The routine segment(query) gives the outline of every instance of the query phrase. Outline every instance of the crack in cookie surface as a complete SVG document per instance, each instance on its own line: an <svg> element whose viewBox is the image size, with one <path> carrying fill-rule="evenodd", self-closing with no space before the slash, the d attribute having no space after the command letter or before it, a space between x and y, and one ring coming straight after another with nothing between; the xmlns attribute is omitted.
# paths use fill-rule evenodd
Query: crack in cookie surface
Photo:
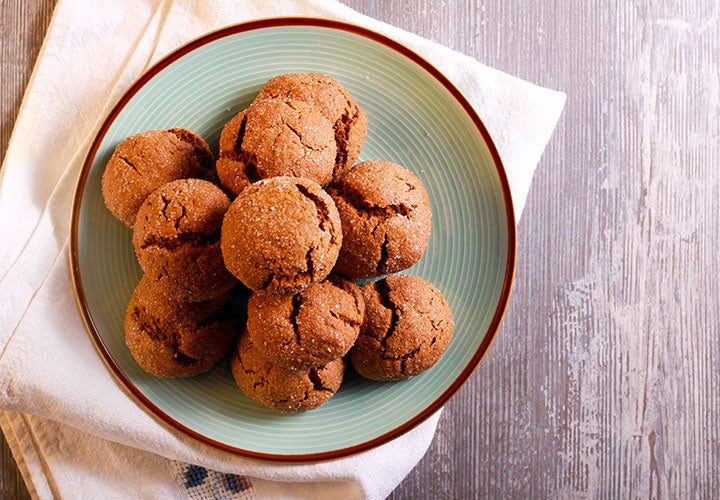
<svg viewBox="0 0 720 500"><path fill-rule="evenodd" d="M298 345L302 344L301 343L301 338L298 323L298 316L303 303L303 298L302 293L297 293L291 298L292 304L292 308L290 316L290 322Z"/></svg>
<svg viewBox="0 0 720 500"><path fill-rule="evenodd" d="M148 312L144 306L140 305L135 305L132 312L132 317L140 331L147 335L153 341L163 344L172 351L174 360L180 364L185 366L199 363L202 359L193 357L182 351L179 338L182 334L174 324L162 321Z"/></svg>
<svg viewBox="0 0 720 500"><path fill-rule="evenodd" d="M337 232L337 228L332 223L327 202L320 195L313 193L305 186L301 184L296 184L296 187L302 196L303 196L312 202L316 209L319 229L324 232L328 229L331 231L331 236L334 240L335 233ZM331 227L327 229L326 224L330 222Z"/></svg>
<svg viewBox="0 0 720 500"><path fill-rule="evenodd" d="M164 250L173 251L185 246L194 247L204 247L217 244L220 240L220 234L217 233L209 235L205 233L200 233L184 232L172 237L165 237L154 234L150 234L144 239L140 245L141 250L152 247Z"/></svg>
<svg viewBox="0 0 720 500"><path fill-rule="evenodd" d="M384 204L373 203L352 186L347 183L341 183L332 186L330 191L333 197L338 197L354 208L359 218L367 218L378 217L384 220L395 215L408 218L412 218L414 210L419 206L415 204L408 204L403 202Z"/></svg>
<svg viewBox="0 0 720 500"><path fill-rule="evenodd" d="M329 392L334 393L335 391L325 386L321 379L319 372L317 368L311 368L308 373L308 376L313 386L313 390L320 391L325 391Z"/></svg>
<svg viewBox="0 0 720 500"><path fill-rule="evenodd" d="M136 166L131 162L124 156L119 156L117 157L127 165L133 169L138 175L141 175Z"/></svg>
<svg viewBox="0 0 720 500"><path fill-rule="evenodd" d="M247 115L245 115L242 120L237 138L235 141L234 154L229 157L231 159L237 162L241 173L245 176L250 183L257 182L261 178L257 169L257 158L255 153L244 150L242 144L246 133L247 119Z"/></svg>
<svg viewBox="0 0 720 500"><path fill-rule="evenodd" d="M400 318L398 312L398 308L390 296L390 288L386 280L375 281L373 285L378 295L378 297L381 305L391 312L391 317L386 331L381 339L379 339L383 348L385 348L390 337L394 334L396 326Z"/></svg>
<svg viewBox="0 0 720 500"><path fill-rule="evenodd" d="M389 257L388 256L388 244L389 240L387 232L385 233L383 242L381 246L380 252L380 256L377 262L376 268L376 272L380 275L385 273L385 266Z"/></svg>

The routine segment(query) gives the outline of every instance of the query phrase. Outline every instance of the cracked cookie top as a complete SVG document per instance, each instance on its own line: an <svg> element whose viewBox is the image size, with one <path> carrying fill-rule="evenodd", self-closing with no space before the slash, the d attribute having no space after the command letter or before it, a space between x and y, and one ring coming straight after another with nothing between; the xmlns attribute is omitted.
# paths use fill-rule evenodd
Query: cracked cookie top
<svg viewBox="0 0 720 500"><path fill-rule="evenodd" d="M156 189L168 182L178 179L195 177L212 181L216 179L212 154L206 142L198 135L187 129L181 128L174 128L167 130L150 130L130 136L118 144L107 165L102 178L102 193L106 206L112 214L130 228L134 227L136 215L146 197Z"/></svg>
<svg viewBox="0 0 720 500"><path fill-rule="evenodd" d="M332 200L316 182L306 179L287 177L274 177L259 181L246 188L233 202L226 214L222 225L221 242L222 253L227 269L252 290L264 289L270 294L282 294L293 293L307 288L310 284L322 281L330 272L336 261L342 241L342 233L338 212Z"/></svg>
<svg viewBox="0 0 720 500"><path fill-rule="evenodd" d="M153 277L159 290L176 300L203 301L222 295L232 288L236 282L232 275L225 268L220 247L220 235L223 218L230 205L230 201L220 188L209 182L198 179L181 179L166 184L149 195L138 212L133 233L133 245L143 272Z"/></svg>
<svg viewBox="0 0 720 500"><path fill-rule="evenodd" d="M259 92L257 99L290 99L310 103L332 124L337 150L333 175L339 175L351 167L357 161L364 143L367 127L367 117L365 113L342 85L332 77L319 73L289 73L276 76L267 82Z"/></svg>
<svg viewBox="0 0 720 500"><path fill-rule="evenodd" d="M404 167L387 161L366 161L355 166L330 184L327 191L335 202L341 218L343 234L343 244L334 270L352 278L370 278L397 272L412 266L420 259L426 248L431 230L432 220L428 196L419 179Z"/></svg>
<svg viewBox="0 0 720 500"><path fill-rule="evenodd" d="M340 387L344 373L344 362L341 357L324 365L306 370L291 370L272 363L263 356L253 343L246 330L241 336L231 359L231 369L238 387L253 400L267 407L286 413L297 413L317 408L331 398Z"/></svg>
<svg viewBox="0 0 720 500"><path fill-rule="evenodd" d="M295 369L306 369L323 365L346 354L357 338L364 314L364 303L360 290L353 281L332 273L326 280L294 295L276 296L260 291L254 292L249 300L247 328L255 345L268 360L286 368Z"/></svg>
<svg viewBox="0 0 720 500"><path fill-rule="evenodd" d="M221 135L219 159L216 166L219 178L224 187L234 195L238 195L245 187L258 180L278 176L290 176L310 179L322 185L327 184L332 178L337 150L332 124L310 104L286 98L255 100L248 109L242 111L225 126Z"/></svg>
<svg viewBox="0 0 720 500"><path fill-rule="evenodd" d="M356 370L364 377L375 380L398 380L412 377L421 373L432 366L438 361L450 342L454 326L451 310L441 293L430 283L418 277L406 275L396 275L363 285L361 289L365 303L366 311L360 334L350 353L350 358Z"/></svg>
<svg viewBox="0 0 720 500"><path fill-rule="evenodd" d="M229 293L212 300L199 303L192 303L175 301L160 293L157 284L152 277L145 275L135 289L128 306L124 324L127 346L138 363L148 373L160 377L189 377L207 371L233 346L240 327L232 308L231 297Z"/></svg>

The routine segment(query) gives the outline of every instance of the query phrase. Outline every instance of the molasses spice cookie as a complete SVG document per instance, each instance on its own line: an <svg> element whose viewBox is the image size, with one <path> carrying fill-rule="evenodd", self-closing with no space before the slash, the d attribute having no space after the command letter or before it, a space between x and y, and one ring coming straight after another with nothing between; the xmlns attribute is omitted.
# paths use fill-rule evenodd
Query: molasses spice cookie
<svg viewBox="0 0 720 500"><path fill-rule="evenodd" d="M328 192L335 202L342 222L343 243L335 270L352 278L369 278L397 272L414 265L425 251L431 231L432 220L428 197L419 179L404 167L387 161L366 161L355 166L330 184Z"/></svg>
<svg viewBox="0 0 720 500"><path fill-rule="evenodd" d="M258 95L257 100L266 99L291 99L310 103L324 116L331 122L337 147L337 154L335 160L334 175L338 175L349 169L357 161L364 143L368 121L365 113L342 85L332 77L319 73L290 73L276 76L267 82Z"/></svg>
<svg viewBox="0 0 720 500"><path fill-rule="evenodd" d="M246 188L234 201L226 214L222 225L221 242L222 253L227 269L252 290L265 289L268 293L277 294L293 293L307 288L310 284L322 281L330 272L336 261L342 241L342 233L338 212L332 200L317 183L306 179L286 177L275 177L260 181Z"/></svg>
<svg viewBox="0 0 720 500"><path fill-rule="evenodd" d="M363 285L362 291L366 307L365 317L360 334L350 354L353 365L362 376L376 380L399 380L417 375L434 365L438 361L450 342L454 326L451 311L448 304L440 292L428 282L418 277L405 275L397 275Z"/></svg>
<svg viewBox="0 0 720 500"><path fill-rule="evenodd" d="M232 347L239 331L239 323L233 311L230 293L212 300L199 303L191 303L174 301L158 291L157 283L150 277L144 276L134 292L128 306L124 324L127 345L139 365L150 374L160 377L190 377L207 371Z"/></svg>
<svg viewBox="0 0 720 500"><path fill-rule="evenodd" d="M361 291L353 281L332 273L326 280L294 295L276 296L260 291L254 292L249 301L247 327L254 344L269 361L291 369L305 369L321 366L346 354L357 338L364 314L364 305Z"/></svg>
<svg viewBox="0 0 720 500"><path fill-rule="evenodd" d="M137 212L148 195L166 183L175 180L185 178L200 178L212 181L216 180L212 154L206 142L198 135L187 129L181 128L173 128L168 130L150 130L133 135L122 141L116 148L107 165L102 178L102 192L105 203L110 212L127 226L133 229Z"/></svg>
<svg viewBox="0 0 720 500"><path fill-rule="evenodd" d="M133 244L143 272L153 277L159 290L176 300L193 301L203 301L220 296L232 288L237 281L225 268L220 247L220 234L223 218L231 203L220 188L209 182L198 179L183 179L168 183L155 191L146 199L138 213L133 235Z"/></svg>
<svg viewBox="0 0 720 500"><path fill-rule="evenodd" d="M290 370L274 364L267 360L254 345L248 333L244 332L241 336L231 359L231 370L239 388L253 400L267 407L286 413L297 413L317 408L333 396L340 387L344 373L344 360L340 358L325 365L307 370Z"/></svg>
<svg viewBox="0 0 720 500"><path fill-rule="evenodd" d="M285 99L266 99L255 101L248 109L241 112L224 127L220 141L220 157L217 163L218 175L224 187L236 196L248 185L258 180L278 176L300 177L310 179L322 185L327 184L332 178L337 149L332 124L309 103Z"/></svg>

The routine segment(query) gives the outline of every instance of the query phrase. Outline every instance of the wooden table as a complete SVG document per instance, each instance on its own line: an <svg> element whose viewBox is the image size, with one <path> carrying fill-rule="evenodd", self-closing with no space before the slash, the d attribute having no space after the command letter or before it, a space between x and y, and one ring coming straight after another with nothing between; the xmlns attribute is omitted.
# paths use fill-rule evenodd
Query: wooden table
<svg viewBox="0 0 720 500"><path fill-rule="evenodd" d="M444 410L436 436L427 455L391 496L400 499L501 497L694 498L720 495L720 225L716 216L720 208L720 3L707 0L647 2L489 0L485 2L346 0L355 9L454 48L509 73L568 93L567 108L538 168L519 227L517 269L512 298L501 330L480 367ZM54 0L27 2L2 0L0 7L1 50L0 103L2 110L1 150L3 157L25 87L51 15ZM28 496L4 440L0 457L0 498L23 498Z"/></svg>

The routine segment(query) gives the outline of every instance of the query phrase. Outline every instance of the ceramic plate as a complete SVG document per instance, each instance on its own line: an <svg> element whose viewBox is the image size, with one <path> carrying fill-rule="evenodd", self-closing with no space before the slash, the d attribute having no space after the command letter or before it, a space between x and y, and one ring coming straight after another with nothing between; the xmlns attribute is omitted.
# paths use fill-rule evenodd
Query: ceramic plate
<svg viewBox="0 0 720 500"><path fill-rule="evenodd" d="M499 156L483 124L460 92L436 69L408 49L376 33L351 25L319 19L284 18L257 21L229 27L199 38L159 61L128 90L106 119L88 153L75 196L71 240L72 268L80 306L92 337L106 363L134 397L167 424L207 444L248 457L282 461L309 461L340 457L379 445L413 428L441 407L468 378L486 351L500 323L509 296L514 267L515 245L514 218L506 177ZM448 299L456 325L452 343L436 366L411 380L392 383L366 381L350 370L339 392L320 409L297 415L279 414L254 403L236 388L226 359L208 374L189 379L167 380L150 377L135 363L124 342L123 322L127 303L142 274L132 249L131 232L105 209L101 193L101 175L116 145L127 136L148 129L187 127L202 135L216 152L223 125L250 103L263 84L274 75L289 72L322 72L338 79L365 110L370 124L360 160L385 159L406 166L419 177L428 191L433 213L433 232L421 262L406 271L432 282Z"/></svg>

